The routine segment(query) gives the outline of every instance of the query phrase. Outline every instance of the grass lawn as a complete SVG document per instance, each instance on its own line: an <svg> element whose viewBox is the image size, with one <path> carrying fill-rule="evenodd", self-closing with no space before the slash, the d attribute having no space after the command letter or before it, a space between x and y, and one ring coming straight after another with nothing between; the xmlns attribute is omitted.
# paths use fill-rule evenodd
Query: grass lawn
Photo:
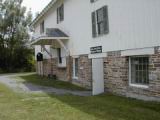
<svg viewBox="0 0 160 120"><path fill-rule="evenodd" d="M74 96L70 95L60 96L45 94L23 94L21 93L17 94L3 85L0 84L0 120L160 120L160 103L150 102L145 102L132 99L127 99L127 98L110 95L104 94L105 95L96 96L84 97Z"/></svg>
<svg viewBox="0 0 160 120"><path fill-rule="evenodd" d="M29 75L21 76L19 77L25 80L24 82L32 83L38 85L47 86L57 88L59 88L71 90L78 90L83 91L87 89L80 87L76 85L70 84L72 83L62 81L56 80L46 77L42 77L35 74L31 75Z"/></svg>

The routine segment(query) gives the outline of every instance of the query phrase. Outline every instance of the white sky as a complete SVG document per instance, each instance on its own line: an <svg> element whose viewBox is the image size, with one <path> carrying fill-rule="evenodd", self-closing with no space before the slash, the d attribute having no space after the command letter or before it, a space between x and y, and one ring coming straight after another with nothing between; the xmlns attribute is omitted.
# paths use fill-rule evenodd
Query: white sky
<svg viewBox="0 0 160 120"><path fill-rule="evenodd" d="M27 11L28 10L31 8L33 15L34 17L37 12L40 12L44 9L42 8L46 8L44 7L52 0L23 0L23 6L26 6L27 7Z"/></svg>

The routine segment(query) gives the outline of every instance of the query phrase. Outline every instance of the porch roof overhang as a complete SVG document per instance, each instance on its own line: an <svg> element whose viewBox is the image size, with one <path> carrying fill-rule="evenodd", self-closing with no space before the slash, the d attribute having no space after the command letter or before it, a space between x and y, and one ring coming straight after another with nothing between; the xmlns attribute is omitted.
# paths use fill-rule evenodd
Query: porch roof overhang
<svg viewBox="0 0 160 120"><path fill-rule="evenodd" d="M58 40L63 40L61 41L65 40L69 40L69 36L62 31L57 28L48 28L50 29L46 29L46 35L38 37L39 38L34 39L34 41L30 44L33 45L52 45Z"/></svg>
<svg viewBox="0 0 160 120"><path fill-rule="evenodd" d="M64 42L67 40L69 40L69 36L67 35L63 32L57 28L49 28L47 29L46 30L46 34L45 36L41 36L35 39L31 44L32 45L40 45L43 49L44 47L44 49L52 58L52 54L45 48L45 45L49 45L54 46L63 47L65 50L68 56L70 53L69 49L65 46Z"/></svg>
<svg viewBox="0 0 160 120"><path fill-rule="evenodd" d="M56 40L69 40L69 37L50 37L46 36L42 36L40 37L35 39L31 44L32 45L52 45L56 42L58 41Z"/></svg>

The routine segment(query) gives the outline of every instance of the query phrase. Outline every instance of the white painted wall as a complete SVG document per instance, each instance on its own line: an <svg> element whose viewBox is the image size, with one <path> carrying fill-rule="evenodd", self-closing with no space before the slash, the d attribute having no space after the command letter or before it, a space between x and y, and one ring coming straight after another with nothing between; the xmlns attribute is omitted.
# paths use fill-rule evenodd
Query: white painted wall
<svg viewBox="0 0 160 120"><path fill-rule="evenodd" d="M103 47L103 52L121 50L141 48L157 46L160 46L160 7L160 0L98 0L94 3L90 3L90 0L64 0L64 21L57 25L56 8L63 0L59 0L48 13L44 16L45 22L45 28L59 28L65 32L70 36L70 40L66 44L70 51L71 55L90 54L90 47L102 45ZM108 5L109 13L109 33L110 34L95 38L92 38L91 12L96 10L100 8L105 5ZM35 31L35 35L39 35L39 22L36 26Z"/></svg>
<svg viewBox="0 0 160 120"><path fill-rule="evenodd" d="M108 35L97 38L96 39L91 41L91 46L102 45L103 47L103 51L111 51L120 50L131 49L149 47L156 46L160 45L160 16L160 1L158 0L98 0L92 7L93 10L98 8L102 5L104 4L108 5L109 11L109 21L110 31Z"/></svg>

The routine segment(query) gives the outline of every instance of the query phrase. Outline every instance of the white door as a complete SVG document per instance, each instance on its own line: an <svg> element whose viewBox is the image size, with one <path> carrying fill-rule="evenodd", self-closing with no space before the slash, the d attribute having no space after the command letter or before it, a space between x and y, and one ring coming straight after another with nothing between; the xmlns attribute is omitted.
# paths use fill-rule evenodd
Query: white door
<svg viewBox="0 0 160 120"><path fill-rule="evenodd" d="M92 82L93 80L92 85L92 94L95 95L96 95L100 94L104 92L104 74L103 67L104 69L103 64L103 59L101 58L99 59L92 59Z"/></svg>

